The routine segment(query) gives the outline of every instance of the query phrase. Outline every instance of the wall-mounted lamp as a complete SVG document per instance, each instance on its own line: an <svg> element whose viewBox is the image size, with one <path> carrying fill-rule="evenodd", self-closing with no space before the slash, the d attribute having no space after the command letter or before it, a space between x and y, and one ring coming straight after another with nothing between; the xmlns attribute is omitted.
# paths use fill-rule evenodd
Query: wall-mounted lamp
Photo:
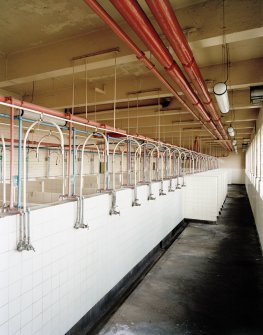
<svg viewBox="0 0 263 335"><path fill-rule="evenodd" d="M231 125L229 128L228 126L227 132L228 130L228 134L232 137L236 136L235 135L235 132L233 127Z"/></svg>
<svg viewBox="0 0 263 335"><path fill-rule="evenodd" d="M237 140L233 140L232 142L233 146L236 146L237 144Z"/></svg>
<svg viewBox="0 0 263 335"><path fill-rule="evenodd" d="M213 91L215 95L217 103L222 114L223 113L228 113L229 111L229 101L228 97L227 86L225 83L221 82L218 83L214 85Z"/></svg>

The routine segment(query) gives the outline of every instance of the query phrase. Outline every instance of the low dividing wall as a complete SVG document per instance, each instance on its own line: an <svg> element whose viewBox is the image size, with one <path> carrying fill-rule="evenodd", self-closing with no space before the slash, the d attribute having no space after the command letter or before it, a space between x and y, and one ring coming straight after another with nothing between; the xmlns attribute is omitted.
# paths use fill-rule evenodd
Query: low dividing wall
<svg viewBox="0 0 263 335"><path fill-rule="evenodd" d="M64 334L72 327L144 257L175 227L183 220L182 203L182 190L168 193L168 180L164 182L164 189L168 195L164 196L159 196L160 183L154 183L152 190L157 200L148 201L148 185L138 186L138 197L141 203L141 207L132 207L133 193L132 189L125 189L117 192L117 203L121 212L120 216L110 216L109 212L111 201L111 194L102 194L85 199L85 218L90 230L75 230L73 227L76 215L76 202L69 202L31 211L31 223L32 243L37 252L25 252L19 253L16 249L18 233L19 219L17 215L0 218L0 334L46 334Z"/></svg>
<svg viewBox="0 0 263 335"><path fill-rule="evenodd" d="M31 239L36 252L16 251L19 223L18 215L2 217L0 221L0 335L29 334L62 335L68 331L130 271L178 225L185 217L195 219L214 221L226 194L226 173L220 169L185 177L186 187L174 192L168 192L169 181L164 181L163 188L166 195L159 196L160 182L152 183L152 192L156 199L148 201L149 189L148 185L138 186L137 197L141 203L141 207L132 207L133 190L128 188L117 191L116 199L120 215L110 216L111 195L107 193L95 195L84 200L84 217L90 229L74 229L77 206L75 201L58 204L46 208L31 209ZM172 179L173 189L177 182Z"/></svg>
<svg viewBox="0 0 263 335"><path fill-rule="evenodd" d="M226 196L227 192L227 172L222 169L217 169L219 170L214 170L187 176L185 177L185 181L186 187L183 188L183 210L184 218L190 219L212 221L216 221Z"/></svg>

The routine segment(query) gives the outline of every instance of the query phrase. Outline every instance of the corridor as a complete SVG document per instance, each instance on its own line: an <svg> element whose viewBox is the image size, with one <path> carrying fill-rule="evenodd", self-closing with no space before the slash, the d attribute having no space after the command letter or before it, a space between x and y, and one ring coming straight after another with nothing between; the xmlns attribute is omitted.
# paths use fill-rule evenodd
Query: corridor
<svg viewBox="0 0 263 335"><path fill-rule="evenodd" d="M190 222L188 226L132 293L101 329L92 334L107 335L166 335L201 334L211 335L215 334L226 335L258 335L263 333L263 263L260 248L252 214L244 186L231 185L228 189L228 195L216 225Z"/></svg>

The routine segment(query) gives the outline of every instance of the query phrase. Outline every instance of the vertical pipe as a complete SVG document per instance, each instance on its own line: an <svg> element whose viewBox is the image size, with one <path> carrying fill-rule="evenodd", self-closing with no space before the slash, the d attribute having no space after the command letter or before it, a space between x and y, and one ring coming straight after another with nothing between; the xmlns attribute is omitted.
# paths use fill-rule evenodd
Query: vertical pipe
<svg viewBox="0 0 263 335"><path fill-rule="evenodd" d="M14 156L14 108L12 107L10 111L10 118L11 116L10 125L10 209L14 208L13 207L13 191L14 187L13 174Z"/></svg>
<svg viewBox="0 0 263 335"><path fill-rule="evenodd" d="M128 140L128 165L127 167L128 175L127 185L130 185L131 183L131 142L132 141Z"/></svg>
<svg viewBox="0 0 263 335"><path fill-rule="evenodd" d="M75 161L76 153L76 129L74 128L72 129L73 133L73 151L72 155L73 169L73 188L72 192L74 196L76 192L76 159Z"/></svg>
<svg viewBox="0 0 263 335"><path fill-rule="evenodd" d="M104 192L107 188L107 172L106 174L107 168L107 159L106 155L107 157L106 152L106 141L104 144L104 179L103 186ZM107 136L107 132L105 130L105 136Z"/></svg>
<svg viewBox="0 0 263 335"><path fill-rule="evenodd" d="M69 146L68 159L68 196L69 196L73 195L71 193L71 162L72 156L71 158L72 152L71 154L72 148L72 124L70 121L69 126L69 138L68 142Z"/></svg>
<svg viewBox="0 0 263 335"><path fill-rule="evenodd" d="M106 189L107 191L110 187L109 172L109 150L107 150L107 143L109 143L109 135L106 134L106 139L105 143L106 149Z"/></svg>
<svg viewBox="0 0 263 335"><path fill-rule="evenodd" d="M47 178L49 178L50 174L50 150L48 150L47 155Z"/></svg>
<svg viewBox="0 0 263 335"><path fill-rule="evenodd" d="M143 163L143 167L144 171L143 176L143 182L146 182L146 175L147 165L146 158L147 160L146 151L146 145L144 145L144 150Z"/></svg>
<svg viewBox="0 0 263 335"><path fill-rule="evenodd" d="M1 163L2 169L3 189L3 205L2 203L3 208L6 207L6 149L4 137L2 134L1 138L3 150L2 151L2 159Z"/></svg>
<svg viewBox="0 0 263 335"><path fill-rule="evenodd" d="M18 117L19 125L18 144L18 189L17 202L17 206L19 210L21 207L21 200L22 188L21 190L22 182L22 129L23 121L21 116Z"/></svg>

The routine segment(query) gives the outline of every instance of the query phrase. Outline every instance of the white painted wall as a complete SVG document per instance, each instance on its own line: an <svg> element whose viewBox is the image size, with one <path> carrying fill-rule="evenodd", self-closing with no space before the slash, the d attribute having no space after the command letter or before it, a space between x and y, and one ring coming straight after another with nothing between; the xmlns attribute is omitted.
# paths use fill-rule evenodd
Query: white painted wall
<svg viewBox="0 0 263 335"><path fill-rule="evenodd" d="M250 147L247 152L246 167L246 187L250 203L253 213L262 250L263 250L263 108L261 108L258 119L256 125L257 132Z"/></svg>
<svg viewBox="0 0 263 335"><path fill-rule="evenodd" d="M110 216L109 211L112 197L108 194L103 194L85 199L85 218L90 230L75 230L76 202L69 202L31 211L32 242L37 252L19 252L15 250L18 236L19 219L17 215L0 218L0 334L7 335L19 334L27 335L34 334L57 335L64 334L150 251L183 219L182 204L182 190L168 193L168 181L164 181L164 189L168 194L159 198L160 183L154 183L152 190L156 197L155 201L147 201L148 191L148 185L138 186L138 197L141 203L141 207L132 207L133 193L131 189L122 190L117 192L117 203L121 212L121 216Z"/></svg>
<svg viewBox="0 0 263 335"><path fill-rule="evenodd" d="M229 156L225 157L219 159L219 168L226 169L226 170L228 174L228 184L245 184L245 153L239 151L238 154L234 153L230 153Z"/></svg>
<svg viewBox="0 0 263 335"><path fill-rule="evenodd" d="M263 191L262 194L261 196L259 187L258 190L254 184L253 186L252 179L248 177L250 176L246 176L246 187L251 207L253 212L254 218L256 225L262 251L263 249ZM261 190L263 190L263 183L261 183Z"/></svg>

